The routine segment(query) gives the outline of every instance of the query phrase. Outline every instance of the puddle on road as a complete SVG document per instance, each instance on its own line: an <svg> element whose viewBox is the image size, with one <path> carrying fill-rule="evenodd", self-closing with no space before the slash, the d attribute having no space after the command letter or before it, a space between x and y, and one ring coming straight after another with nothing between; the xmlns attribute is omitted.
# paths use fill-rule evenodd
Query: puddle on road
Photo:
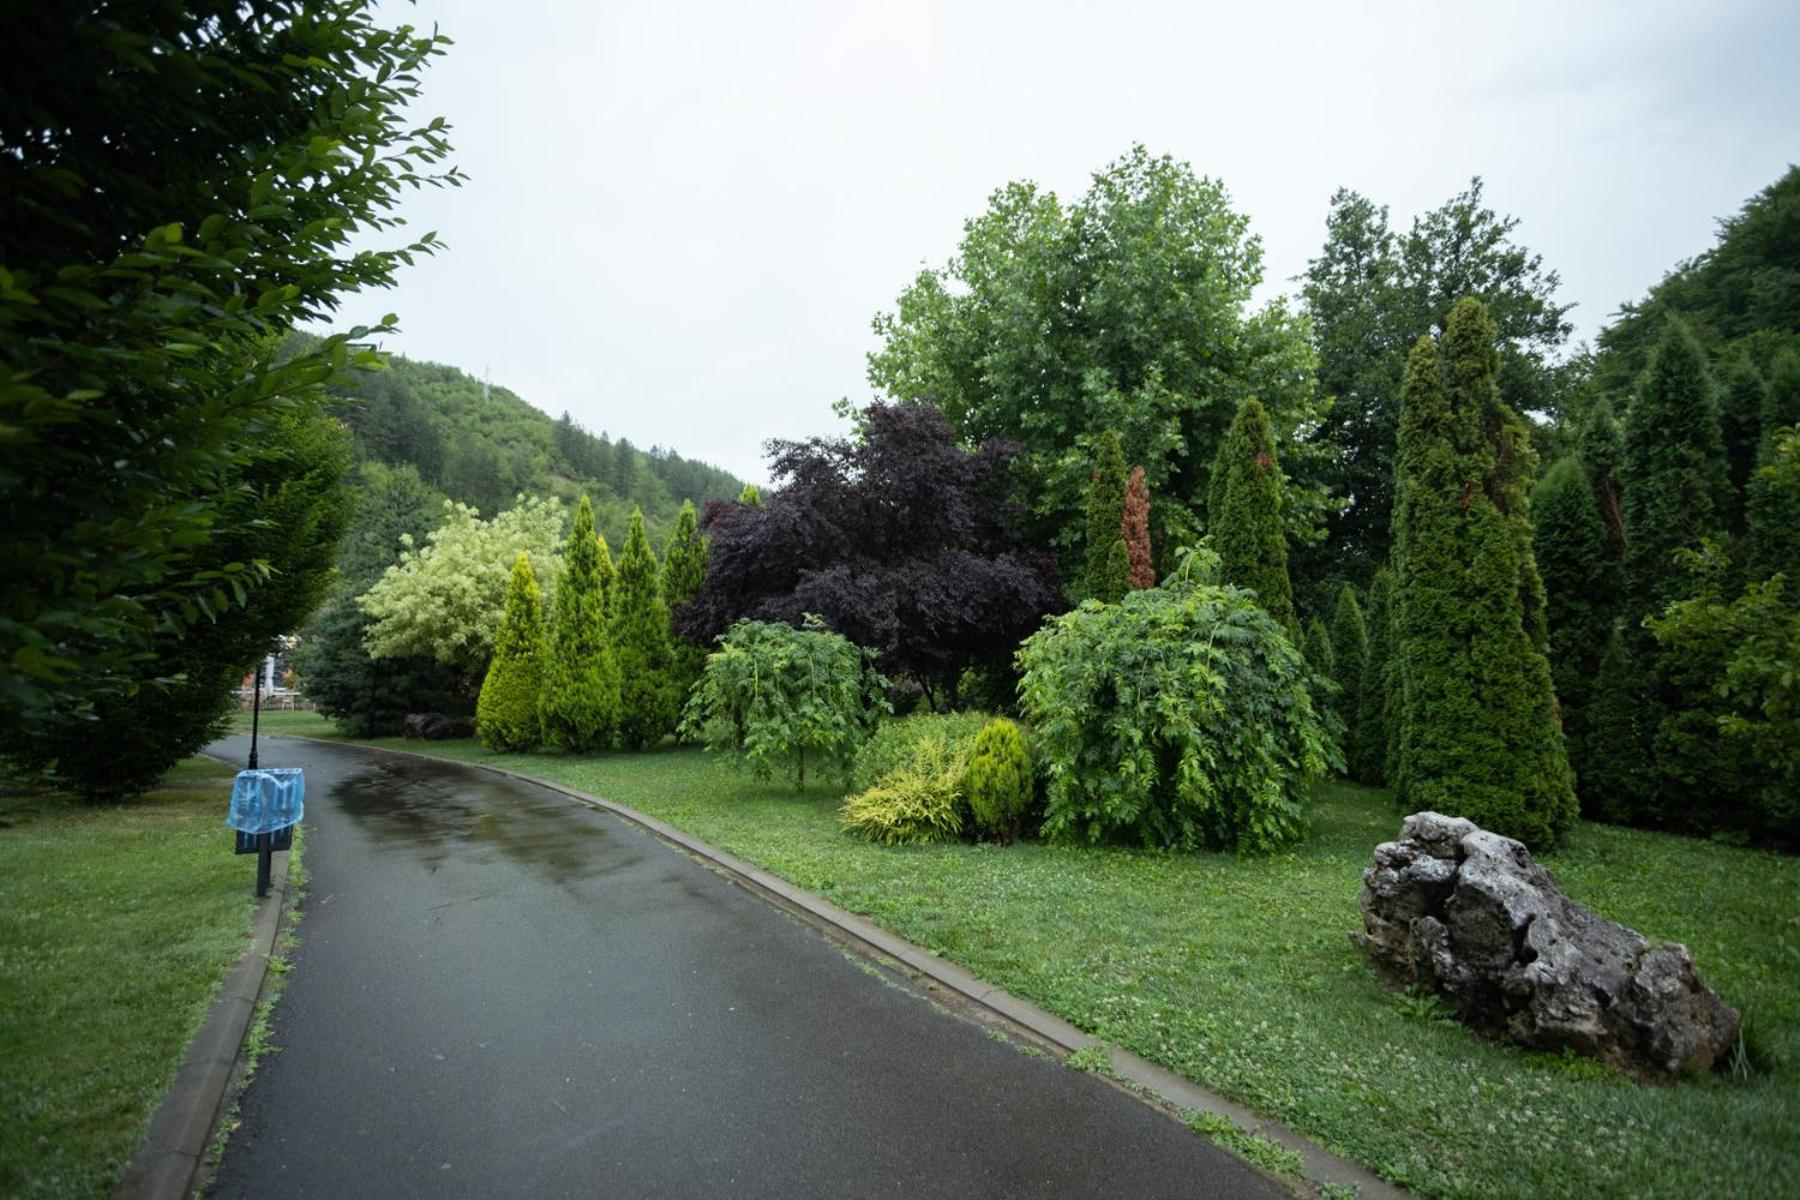
<svg viewBox="0 0 1800 1200"><path fill-rule="evenodd" d="M597 814L532 787L472 771L420 762L377 762L342 779L325 797L380 841L384 850L410 853L431 870L456 861L480 862L497 854L535 870L559 885L609 874L643 861L642 851L607 827Z"/></svg>

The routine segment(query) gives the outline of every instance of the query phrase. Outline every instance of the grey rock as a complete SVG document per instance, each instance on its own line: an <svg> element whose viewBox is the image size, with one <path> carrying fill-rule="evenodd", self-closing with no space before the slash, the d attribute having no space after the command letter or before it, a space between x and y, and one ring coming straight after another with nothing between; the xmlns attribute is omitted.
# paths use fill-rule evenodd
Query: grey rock
<svg viewBox="0 0 1800 1200"><path fill-rule="evenodd" d="M1687 948L1674 942L1652 946L1643 936L1570 900L1521 843L1480 829L1467 820L1424 811L1407 817L1398 840L1377 846L1359 895L1365 930L1351 935L1388 986L1433 991L1453 1007L1464 1022L1484 1033L1549 1051L1567 1049L1606 1061L1640 1078L1667 1079L1710 1069L1731 1048L1739 1032L1740 1014L1700 981Z"/></svg>

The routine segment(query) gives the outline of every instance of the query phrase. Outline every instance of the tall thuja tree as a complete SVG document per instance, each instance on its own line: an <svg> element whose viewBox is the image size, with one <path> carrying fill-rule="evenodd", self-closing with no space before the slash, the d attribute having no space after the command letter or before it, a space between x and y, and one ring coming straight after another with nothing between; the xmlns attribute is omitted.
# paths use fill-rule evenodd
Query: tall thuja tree
<svg viewBox="0 0 1800 1200"><path fill-rule="evenodd" d="M1385 763L1387 751L1386 713L1392 608L1392 573L1384 568L1377 571L1371 584L1366 622L1366 648L1361 676L1357 684L1355 718L1348 758L1352 776L1361 782L1378 787L1386 781Z"/></svg>
<svg viewBox="0 0 1800 1200"><path fill-rule="evenodd" d="M1730 492L1725 524L1732 537L1742 537L1746 531L1746 510L1751 479L1760 457L1765 399L1768 391L1767 383L1748 353L1740 348L1724 364L1721 396L1720 419L1721 443L1726 459Z"/></svg>
<svg viewBox="0 0 1800 1200"><path fill-rule="evenodd" d="M1444 368L1430 339L1421 337L1409 357L1401 414L1395 533L1398 571L1398 624L1404 718L1397 788L1404 807L1452 813L1541 849L1573 823L1577 808L1547 660L1532 631L1541 621L1541 587L1530 551L1528 502L1522 485L1535 464L1520 419L1500 400L1495 326L1480 303L1469 298L1453 307L1444 336Z"/></svg>
<svg viewBox="0 0 1800 1200"><path fill-rule="evenodd" d="M1223 581L1254 590L1260 604L1297 642L1299 631L1288 570L1287 541L1282 522L1282 483L1267 412L1256 399L1244 400L1221 447L1209 509L1209 525L1213 546L1220 556L1220 574Z"/></svg>
<svg viewBox="0 0 1800 1200"><path fill-rule="evenodd" d="M1118 435L1109 428L1102 435L1096 448L1090 480L1087 512L1083 592L1087 595L1115 602L1128 589L1110 568L1115 542L1121 540L1125 493L1128 481L1125 461Z"/></svg>
<svg viewBox="0 0 1800 1200"><path fill-rule="evenodd" d="M674 729L679 716L669 612L661 594L658 564L647 539L641 510L634 510L619 563L612 623L613 640L621 672L621 734L632 750L653 746Z"/></svg>
<svg viewBox="0 0 1800 1200"><path fill-rule="evenodd" d="M1611 535L1595 501L1595 490L1578 460L1566 457L1554 464L1533 489L1531 502L1535 553L1547 592L1551 666L1571 762L1584 812L1596 813L1601 805L1585 769L1590 753L1588 712L1600 674L1600 661L1611 641L1618 610L1619 568L1611 552Z"/></svg>
<svg viewBox="0 0 1800 1200"><path fill-rule="evenodd" d="M705 582L707 547L705 539L699 530L697 513L692 501L685 501L678 515L675 526L666 545L662 567L662 593L665 604L672 613L693 599ZM707 648L672 631L674 660L674 676L679 703L683 704L704 670Z"/></svg>
<svg viewBox="0 0 1800 1200"><path fill-rule="evenodd" d="M620 720L620 670L609 640L600 570L601 552L590 499L582 494L563 556L563 571L556 594L548 657L539 696L539 712L545 741L580 753L607 747L617 732Z"/></svg>
<svg viewBox="0 0 1800 1200"><path fill-rule="evenodd" d="M1695 830L1710 827L1709 812L1724 776L1732 773L1717 730L1718 705L1710 699L1712 666L1658 645L1642 622L1692 594L1697 582L1678 564L1678 553L1720 535L1725 523L1721 500L1729 491L1721 444L1717 390L1700 346L1682 322L1671 315L1638 385L1626 421L1624 601L1623 619L1633 673L1640 681L1641 727L1649 742L1639 749L1654 761L1646 793L1633 802L1638 818Z"/></svg>
<svg viewBox="0 0 1800 1200"><path fill-rule="evenodd" d="M1765 580L1777 573L1786 575L1788 595L1800 594L1800 474L1790 470L1774 471L1781 437L1800 422L1800 356L1790 350L1775 361L1761 412L1761 433L1756 472L1747 484L1748 551L1744 578L1751 581Z"/></svg>
<svg viewBox="0 0 1800 1200"><path fill-rule="evenodd" d="M1133 468L1126 486L1121 530L1128 554L1130 587L1136 591L1156 586L1150 534L1150 509L1147 485L1143 468L1139 466Z"/></svg>
<svg viewBox="0 0 1800 1200"><path fill-rule="evenodd" d="M1622 559L1626 540L1623 494L1623 478L1625 455L1623 430L1609 401L1602 397L1589 410L1582 424L1577 443L1576 453L1594 495L1596 509L1607 527L1609 556L1615 565Z"/></svg>
<svg viewBox="0 0 1800 1200"><path fill-rule="evenodd" d="M596 576L604 618L610 623L615 609L615 598L617 570L607 542L604 536L596 531L597 550L596 563Z"/></svg>
<svg viewBox="0 0 1800 1200"><path fill-rule="evenodd" d="M1306 624L1304 639L1303 652L1308 663L1318 675L1327 680L1335 678L1335 650L1329 629L1320 618L1314 618Z"/></svg>
<svg viewBox="0 0 1800 1200"><path fill-rule="evenodd" d="M1353 590L1346 584L1340 590L1330 629L1330 638L1334 657L1332 677L1339 690L1335 706L1345 725L1346 762L1354 773L1353 755L1357 740L1357 725L1360 714L1360 688L1368 653L1368 637L1364 614Z"/></svg>
<svg viewBox="0 0 1800 1200"><path fill-rule="evenodd" d="M545 666L546 646L541 596L527 553L518 552L510 576L500 623L494 635L494 651L477 703L477 732L484 745L495 751L527 750L539 744L541 734L538 701Z"/></svg>

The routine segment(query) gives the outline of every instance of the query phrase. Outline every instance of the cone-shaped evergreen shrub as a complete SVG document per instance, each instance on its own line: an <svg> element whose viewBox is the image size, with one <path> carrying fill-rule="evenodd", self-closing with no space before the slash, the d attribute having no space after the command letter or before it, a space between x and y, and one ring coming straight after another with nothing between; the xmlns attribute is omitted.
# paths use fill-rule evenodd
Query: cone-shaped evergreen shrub
<svg viewBox="0 0 1800 1200"><path fill-rule="evenodd" d="M1307 661L1322 678L1329 681L1335 678L1335 649L1327 626L1319 618L1313 618L1307 625L1305 633L1304 652Z"/></svg>
<svg viewBox="0 0 1800 1200"><path fill-rule="evenodd" d="M596 567L596 575L604 617L610 624L615 610L615 588L617 572L609 547L603 535L596 531L597 550Z"/></svg>
<svg viewBox="0 0 1800 1200"><path fill-rule="evenodd" d="M1127 475L1124 456L1117 433L1109 429L1104 433L1096 450L1090 485L1086 529L1086 558L1082 589L1087 595L1100 598L1104 592L1110 594L1114 587L1111 563L1113 545L1121 536Z"/></svg>
<svg viewBox="0 0 1800 1200"><path fill-rule="evenodd" d="M1547 591L1552 675L1561 711L1566 743L1584 813L1597 811L1587 792L1585 765L1589 755L1587 712L1600 671L1600 661L1611 640L1618 607L1619 568L1612 556L1610 534L1595 501L1595 491L1577 459L1565 458L1553 465L1533 490L1531 509L1534 527L1534 549Z"/></svg>
<svg viewBox="0 0 1800 1200"><path fill-rule="evenodd" d="M1608 529L1610 556L1616 564L1623 556L1625 537L1622 476L1624 468L1624 448L1623 431L1609 402L1604 397L1594 404L1582 426L1576 453L1594 493L1596 507Z"/></svg>
<svg viewBox="0 0 1800 1200"><path fill-rule="evenodd" d="M1745 575L1749 581L1762 581L1777 573L1786 575L1788 595L1800 594L1800 477L1794 472L1769 469L1775 463L1777 441L1782 432L1800 424L1800 357L1791 351L1782 354L1773 366L1761 415L1761 434L1757 470L1749 481L1747 509L1749 547Z"/></svg>
<svg viewBox="0 0 1800 1200"><path fill-rule="evenodd" d="M1285 532L1281 519L1282 485L1267 410L1255 399L1246 399L1240 407L1219 452L1208 517L1212 545L1220 558L1220 576L1225 582L1254 590L1260 603L1284 629L1296 627Z"/></svg>
<svg viewBox="0 0 1800 1200"><path fill-rule="evenodd" d="M1143 589L1155 586L1156 580L1153 563L1149 524L1150 514L1148 491L1143 466L1136 466L1132 470L1126 486L1122 522L1122 535L1127 546L1129 558L1129 585L1134 589Z"/></svg>
<svg viewBox="0 0 1800 1200"><path fill-rule="evenodd" d="M484 745L495 751L525 750L538 745L541 735L538 700L545 664L546 647L541 597L527 554L518 552L509 580L503 612L494 639L494 653L482 685L477 705L477 732Z"/></svg>
<svg viewBox="0 0 1800 1200"><path fill-rule="evenodd" d="M1090 597L1103 603L1111 604L1119 602L1131 588L1129 554L1126 542L1121 538L1115 538L1101 571L1090 579Z"/></svg>
<svg viewBox="0 0 1800 1200"><path fill-rule="evenodd" d="M707 545L698 528L697 514L692 501L684 501L666 547L663 562L662 592L665 603L672 614L696 595L705 580ZM679 704L683 704L704 668L707 649L675 634L672 629L674 664L674 676Z"/></svg>
<svg viewBox="0 0 1800 1200"><path fill-rule="evenodd" d="M1033 773L1031 759L1024 735L1017 724L1005 718L995 718L986 723L976 737L963 782L963 792L975 825L980 832L1001 841L1010 841L1018 837L1020 821L1030 805L1033 793Z"/></svg>
<svg viewBox="0 0 1800 1200"><path fill-rule="evenodd" d="M648 543L641 510L634 510L618 565L611 632L621 675L621 735L627 746L635 750L655 745L674 729L679 715L668 610L660 593L660 575L654 553Z"/></svg>
<svg viewBox="0 0 1800 1200"><path fill-rule="evenodd" d="M1361 682L1368 651L1368 638L1363 612L1352 589L1345 584L1340 590L1329 632L1333 656L1332 678L1338 689L1335 707L1345 725L1344 740L1347 769L1354 773L1347 763L1355 747Z"/></svg>
<svg viewBox="0 0 1800 1200"><path fill-rule="evenodd" d="M545 742L579 752L588 752L608 746L618 731L620 714L620 672L610 644L599 568L601 552L590 501L584 493L579 502L563 558L563 573L555 596L549 655L538 702Z"/></svg>
<svg viewBox="0 0 1800 1200"><path fill-rule="evenodd" d="M1452 309L1444 336L1444 369L1429 338L1421 338L1409 356L1400 420L1396 520L1398 639L1404 718L1397 789L1403 808L1461 815L1488 829L1543 849L1575 821L1576 803L1547 661L1532 634L1541 624L1541 588L1531 556L1525 482L1534 464L1521 421L1499 400L1496 328L1479 302L1466 298Z"/></svg>
<svg viewBox="0 0 1800 1200"><path fill-rule="evenodd" d="M1582 812L1597 819L1617 823L1629 822L1636 815L1645 787L1647 738L1642 727L1642 686L1631 659L1630 643L1616 630L1605 644L1587 708L1583 716L1585 754L1580 771Z"/></svg>
<svg viewBox="0 0 1800 1200"><path fill-rule="evenodd" d="M1372 787L1385 784L1387 675L1392 617L1392 575L1385 567L1376 572L1370 588L1365 659L1357 687L1356 715L1348 758L1352 777Z"/></svg>
<svg viewBox="0 0 1800 1200"><path fill-rule="evenodd" d="M1740 349L1724 365L1721 399L1721 444L1727 460L1729 492L1726 528L1734 537L1745 533L1745 511L1752 474L1758 463L1767 386L1763 377L1747 354Z"/></svg>

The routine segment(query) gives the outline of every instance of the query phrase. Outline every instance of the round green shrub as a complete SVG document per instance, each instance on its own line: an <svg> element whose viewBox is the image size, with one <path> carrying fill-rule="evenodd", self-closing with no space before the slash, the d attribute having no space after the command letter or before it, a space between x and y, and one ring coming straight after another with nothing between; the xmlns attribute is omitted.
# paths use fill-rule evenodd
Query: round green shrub
<svg viewBox="0 0 1800 1200"><path fill-rule="evenodd" d="M966 753L989 718L986 714L975 712L917 713L884 721L857 749L850 774L850 791L865 792L887 775L913 761L919 741L929 737L941 738L950 748Z"/></svg>
<svg viewBox="0 0 1800 1200"><path fill-rule="evenodd" d="M1210 847L1252 852L1274 849L1304 836L1304 792L1325 770L1326 734L1307 684L1312 672L1253 592L1237 587L1199 584L1183 579L1168 587L1133 591L1119 605L1085 605L1046 624L1020 650L1022 711L1034 728L1047 780L1044 837L1061 843L1119 841L1187 849Z"/></svg>
<svg viewBox="0 0 1800 1200"><path fill-rule="evenodd" d="M1017 724L1005 718L994 718L984 725L974 740L967 770L963 782L963 790L975 827L984 834L1009 842L1018 836L1020 819L1029 807L1033 796L1033 778L1031 756L1023 733Z"/></svg>

